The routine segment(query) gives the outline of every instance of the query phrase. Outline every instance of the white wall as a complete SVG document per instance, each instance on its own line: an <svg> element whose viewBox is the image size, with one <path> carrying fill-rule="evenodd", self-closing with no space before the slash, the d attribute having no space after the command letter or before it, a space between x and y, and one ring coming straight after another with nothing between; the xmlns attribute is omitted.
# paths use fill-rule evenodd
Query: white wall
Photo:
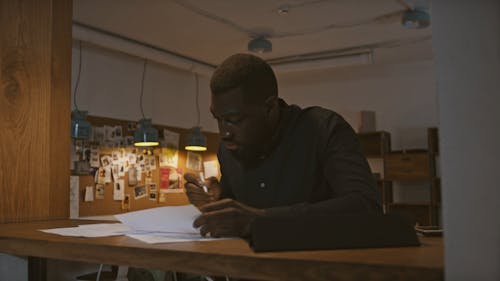
<svg viewBox="0 0 500 281"><path fill-rule="evenodd" d="M140 102L141 84L143 65L143 59L104 49L88 44L82 43L82 66L79 87L77 93L77 104L80 110L88 110L91 115L138 121L141 117ZM194 74L149 61L147 66L144 84L143 107L145 116L153 119L153 123L165 125L171 125L186 128L196 125L196 105L195 101L196 91ZM217 128L216 122L212 119L208 109L209 97L208 77L199 76L199 97L201 116L201 125L204 130L216 132ZM75 86L78 67L78 45L74 43L73 50L72 79L73 90Z"/></svg>
<svg viewBox="0 0 500 281"><path fill-rule="evenodd" d="M433 1L433 37L436 56L440 108L442 177L445 237L445 280L500 280L500 125L500 2L496 0L484 0L480 1Z"/></svg>
<svg viewBox="0 0 500 281"><path fill-rule="evenodd" d="M362 110L376 111L376 122L377 130L390 131L393 149L426 148L427 144L426 127L437 126L436 83L434 77L434 67L432 61L424 61L405 64L372 65L359 67L340 68L330 70L279 76L281 94L287 101L305 106L318 105L332 109L343 115L355 129L358 125L358 113Z"/></svg>

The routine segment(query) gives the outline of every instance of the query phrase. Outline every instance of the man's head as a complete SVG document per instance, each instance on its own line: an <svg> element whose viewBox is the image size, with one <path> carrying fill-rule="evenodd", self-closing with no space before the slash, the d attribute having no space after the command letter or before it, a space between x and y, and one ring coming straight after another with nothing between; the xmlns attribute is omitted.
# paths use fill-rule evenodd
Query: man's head
<svg viewBox="0 0 500 281"><path fill-rule="evenodd" d="M211 112L217 120L222 140L227 149L231 151L236 158L245 164L252 162L265 153L269 146L276 129L279 117L279 109L277 83L273 70L266 62L256 56L245 54L238 54L228 57L215 71L210 81L211 93Z"/></svg>

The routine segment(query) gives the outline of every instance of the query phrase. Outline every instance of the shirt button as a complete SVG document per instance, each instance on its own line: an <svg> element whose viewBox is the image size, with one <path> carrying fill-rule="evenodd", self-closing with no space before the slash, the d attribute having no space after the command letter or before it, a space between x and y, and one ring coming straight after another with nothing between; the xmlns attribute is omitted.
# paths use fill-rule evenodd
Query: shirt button
<svg viewBox="0 0 500 281"><path fill-rule="evenodd" d="M265 188L266 186L264 182L260 183L260 188Z"/></svg>

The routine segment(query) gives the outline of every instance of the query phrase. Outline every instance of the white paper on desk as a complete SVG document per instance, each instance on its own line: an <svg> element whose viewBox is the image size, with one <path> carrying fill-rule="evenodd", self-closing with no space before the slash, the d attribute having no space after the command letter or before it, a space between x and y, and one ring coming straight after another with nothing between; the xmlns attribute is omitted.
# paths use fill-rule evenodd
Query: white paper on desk
<svg viewBox="0 0 500 281"><path fill-rule="evenodd" d="M187 205L183 206L175 206L161 207L126 213L114 216L123 223L129 226L134 230L138 231L157 232L189 233L200 233L192 226L193 220L201 214L199 210L194 205Z"/></svg>
<svg viewBox="0 0 500 281"><path fill-rule="evenodd" d="M127 234L127 236L141 241L149 244L166 243L184 242L195 241L206 241L226 239L235 239L233 238L212 238L202 237L200 234L188 236L182 236L184 235L179 236L171 235L167 236L157 235L159 236L153 235L130 234Z"/></svg>
<svg viewBox="0 0 500 281"><path fill-rule="evenodd" d="M111 236L122 235L130 231L130 227L120 223L103 223L99 224L92 224L80 225L77 227L60 228L50 229L39 230L46 233L56 234L65 236L88 237L106 237Z"/></svg>

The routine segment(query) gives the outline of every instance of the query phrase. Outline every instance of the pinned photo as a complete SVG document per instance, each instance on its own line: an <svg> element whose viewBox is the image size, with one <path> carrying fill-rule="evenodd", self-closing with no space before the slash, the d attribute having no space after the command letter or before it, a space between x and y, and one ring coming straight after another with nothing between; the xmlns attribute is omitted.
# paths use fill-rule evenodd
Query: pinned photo
<svg viewBox="0 0 500 281"><path fill-rule="evenodd" d="M86 186L85 190L84 199L85 202L90 202L94 201L93 187L91 186Z"/></svg>
<svg viewBox="0 0 500 281"><path fill-rule="evenodd" d="M90 166L94 168L98 168L100 166L99 159L99 150L98 146L93 145L90 149Z"/></svg>
<svg viewBox="0 0 500 281"><path fill-rule="evenodd" d="M104 184L106 183L105 178L105 169L101 167L102 168L99 168L95 175L95 182L99 184Z"/></svg>
<svg viewBox="0 0 500 281"><path fill-rule="evenodd" d="M184 192L184 189L182 185L182 173L181 169L169 168L160 168L160 192L163 193L180 193Z"/></svg>
<svg viewBox="0 0 500 281"><path fill-rule="evenodd" d="M158 200L157 199L157 193L155 192L150 192L149 195L149 200L154 201Z"/></svg>
<svg viewBox="0 0 500 281"><path fill-rule="evenodd" d="M114 183L113 198L113 200L123 200L124 198L124 192L125 188L124 184L124 180L119 180Z"/></svg>
<svg viewBox="0 0 500 281"><path fill-rule="evenodd" d="M167 196L165 193L161 193L160 192L158 201L161 203L162 203L166 202Z"/></svg>
<svg viewBox="0 0 500 281"><path fill-rule="evenodd" d="M93 135L93 140L98 143L103 143L105 140L105 131L104 127L92 127Z"/></svg>
<svg viewBox="0 0 500 281"><path fill-rule="evenodd" d="M193 170L200 171L202 167L202 156L201 154L188 151L187 154L186 168Z"/></svg>
<svg viewBox="0 0 500 281"><path fill-rule="evenodd" d="M96 190L95 199L104 199L105 189L104 190L104 185L100 184L97 184L96 186Z"/></svg>
<svg viewBox="0 0 500 281"><path fill-rule="evenodd" d="M122 210L130 210L130 196L129 194L125 194L123 199L121 203L121 206Z"/></svg>
<svg viewBox="0 0 500 281"><path fill-rule="evenodd" d="M103 167L107 167L111 165L112 163L112 157L108 155L103 155L101 158L101 164Z"/></svg>
<svg viewBox="0 0 500 281"><path fill-rule="evenodd" d="M109 166L105 167L104 166L105 176L105 183L111 183L112 181L112 174L111 167Z"/></svg>
<svg viewBox="0 0 500 281"><path fill-rule="evenodd" d="M146 197L147 193L146 188L146 186L142 185L144 186L139 186L134 188L134 197L136 200L142 198Z"/></svg>

